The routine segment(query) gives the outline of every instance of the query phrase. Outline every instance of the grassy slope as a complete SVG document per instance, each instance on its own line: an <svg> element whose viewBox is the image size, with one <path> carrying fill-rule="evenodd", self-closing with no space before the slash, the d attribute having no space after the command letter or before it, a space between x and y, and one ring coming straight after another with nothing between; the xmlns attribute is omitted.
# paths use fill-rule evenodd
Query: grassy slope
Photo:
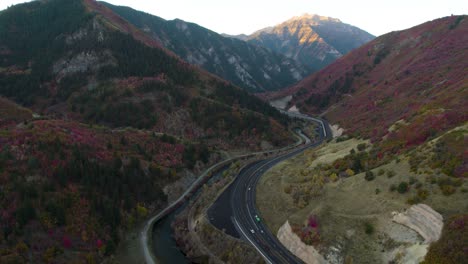
<svg viewBox="0 0 468 264"><path fill-rule="evenodd" d="M27 120L32 118L32 112L28 109L20 106L8 99L0 97L0 122L16 121L20 121Z"/></svg>
<svg viewBox="0 0 468 264"><path fill-rule="evenodd" d="M432 157L436 152L435 147L441 140L449 142L460 140L459 133L466 134L466 125L414 150L393 160L372 169L377 179L370 181L364 180L365 172L333 182L330 170L318 169L311 169L310 164L316 165L318 159L330 164L341 164L332 161L343 156L338 154L342 151L349 153L350 147L356 147L358 142L354 140L328 144L316 151L311 151L276 166L262 178L257 190L257 202L262 216L270 228L275 232L288 219L300 234L310 215L315 217L319 224L320 240L312 242L322 248L322 253L328 253L326 247L333 246L340 248L342 256L348 256L358 263L369 262L379 263L382 257L381 250L389 251L399 244L386 237L382 240L382 231L387 230L398 238L404 237L396 227L389 229L392 225L390 219L392 211L400 211L411 206L407 203L420 202L427 204L447 218L453 215L468 212L466 205L466 193L468 189L468 182L463 178L458 179L446 176L443 167L434 166L431 168L427 166L432 163ZM389 191L392 185L397 186L402 182L412 183L406 193L401 194L397 191ZM304 195L304 191L296 190L294 186L303 187L307 190L313 190L322 181L324 187L314 194ZM365 234L365 223L373 224L375 231L373 235ZM418 170L412 169L410 164L414 164L419 159ZM295 202L294 197L303 197L305 202ZM334 158L321 159L326 155L337 154ZM422 199L421 190L427 191L427 198ZM395 176L388 178L387 171L395 172ZM452 194L443 192L448 188L456 192ZM324 175L319 180L312 175ZM292 191L286 193L289 186L293 186ZM377 240L386 241L378 245ZM380 170L384 171L384 175L379 175ZM452 187L443 187L445 184Z"/></svg>

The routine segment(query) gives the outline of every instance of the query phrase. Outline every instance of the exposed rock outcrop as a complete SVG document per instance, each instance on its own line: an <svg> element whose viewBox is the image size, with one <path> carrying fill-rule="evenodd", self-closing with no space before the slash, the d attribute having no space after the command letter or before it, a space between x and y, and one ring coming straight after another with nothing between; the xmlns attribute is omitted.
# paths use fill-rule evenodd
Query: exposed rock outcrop
<svg viewBox="0 0 468 264"><path fill-rule="evenodd" d="M277 237L282 244L295 255L299 258L306 263L311 264L323 264L328 263L319 253L313 246L309 246L302 242L300 238L293 232L291 226L287 220L284 225L279 228L278 232Z"/></svg>
<svg viewBox="0 0 468 264"><path fill-rule="evenodd" d="M59 60L53 66L53 73L57 74L59 80L64 77L71 74L81 72L85 72L89 70L95 71L104 66L111 65L117 65L116 60L109 52L105 52L101 54L97 54L96 52L82 52L72 57Z"/></svg>
<svg viewBox="0 0 468 264"><path fill-rule="evenodd" d="M427 244L437 241L440 237L442 231L443 223L443 217L437 212L427 205L423 204L418 204L412 206L406 211L402 213L395 213L393 217L393 221L406 226L414 230L420 234L424 239Z"/></svg>

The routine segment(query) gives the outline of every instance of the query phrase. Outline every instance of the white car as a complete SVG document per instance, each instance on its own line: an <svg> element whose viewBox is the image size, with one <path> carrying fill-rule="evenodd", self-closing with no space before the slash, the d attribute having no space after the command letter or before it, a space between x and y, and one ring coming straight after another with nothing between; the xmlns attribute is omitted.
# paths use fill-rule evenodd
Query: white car
<svg viewBox="0 0 468 264"><path fill-rule="evenodd" d="M250 230L253 235L254 233L256 232L252 229Z"/></svg>

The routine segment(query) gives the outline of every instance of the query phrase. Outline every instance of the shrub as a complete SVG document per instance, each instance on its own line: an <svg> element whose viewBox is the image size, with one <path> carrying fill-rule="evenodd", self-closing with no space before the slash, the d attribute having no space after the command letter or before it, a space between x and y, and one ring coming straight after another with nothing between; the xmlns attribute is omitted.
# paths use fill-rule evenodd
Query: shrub
<svg viewBox="0 0 468 264"><path fill-rule="evenodd" d="M447 220L443 227L442 234L439 240L431 244L425 259L422 263L425 264L454 263L465 263L468 258L468 252L466 249L466 239L468 236L468 215L465 214L452 217Z"/></svg>
<svg viewBox="0 0 468 264"><path fill-rule="evenodd" d="M350 139L347 135L343 135L341 136L337 138L336 139L337 144L338 142L342 142Z"/></svg>
<svg viewBox="0 0 468 264"><path fill-rule="evenodd" d="M355 173L352 169L348 169L345 171L348 176L352 176L356 174Z"/></svg>
<svg viewBox="0 0 468 264"><path fill-rule="evenodd" d="M338 179L338 177L336 173L334 173L330 175L330 179L332 182L336 182Z"/></svg>
<svg viewBox="0 0 468 264"><path fill-rule="evenodd" d="M408 190L409 186L407 182L401 182L398 186L397 191L401 194L406 193Z"/></svg>
<svg viewBox="0 0 468 264"><path fill-rule="evenodd" d="M421 200L418 196L414 196L411 198L407 199L407 203L411 205L417 204L421 202Z"/></svg>
<svg viewBox="0 0 468 264"><path fill-rule="evenodd" d="M39 160L35 157L33 156L29 158L27 164L29 169L32 170L39 168Z"/></svg>
<svg viewBox="0 0 468 264"><path fill-rule="evenodd" d="M364 224L365 232L365 233L369 235L373 234L375 230L374 231L374 227L371 223L367 222Z"/></svg>
<svg viewBox="0 0 468 264"><path fill-rule="evenodd" d="M418 181L413 177L410 177L409 180L409 184L412 185Z"/></svg>
<svg viewBox="0 0 468 264"><path fill-rule="evenodd" d="M429 194L428 190L424 189L419 189L417 192L418 197L422 199L422 200L426 200L429 195Z"/></svg>
<svg viewBox="0 0 468 264"><path fill-rule="evenodd" d="M16 215L18 222L18 223L21 227L28 223L31 219L32 220L36 218L36 213L34 208L30 202L28 201L24 203L23 204L18 210L17 209Z"/></svg>
<svg viewBox="0 0 468 264"><path fill-rule="evenodd" d="M357 145L357 149L360 151L364 151L366 149L367 145L366 143L361 143Z"/></svg>
<svg viewBox="0 0 468 264"><path fill-rule="evenodd" d="M447 196L451 195L456 192L456 191L455 187L454 187L450 185L441 185L440 188L443 194Z"/></svg>
<svg viewBox="0 0 468 264"><path fill-rule="evenodd" d="M392 184L389 189L391 192L392 192L396 191L397 187L395 184Z"/></svg>
<svg viewBox="0 0 468 264"><path fill-rule="evenodd" d="M385 170L381 168L380 170L379 168L378 175L380 176L385 174Z"/></svg>
<svg viewBox="0 0 468 264"><path fill-rule="evenodd" d="M394 177L395 176L395 172L390 170L388 170L387 173L387 177L390 178Z"/></svg>
<svg viewBox="0 0 468 264"><path fill-rule="evenodd" d="M139 218L143 218L147 216L148 215L148 211L143 205L137 204L136 209L137 215Z"/></svg>
<svg viewBox="0 0 468 264"><path fill-rule="evenodd" d="M373 172L371 171L366 171L365 175L365 179L368 181L371 181L375 179L375 176Z"/></svg>

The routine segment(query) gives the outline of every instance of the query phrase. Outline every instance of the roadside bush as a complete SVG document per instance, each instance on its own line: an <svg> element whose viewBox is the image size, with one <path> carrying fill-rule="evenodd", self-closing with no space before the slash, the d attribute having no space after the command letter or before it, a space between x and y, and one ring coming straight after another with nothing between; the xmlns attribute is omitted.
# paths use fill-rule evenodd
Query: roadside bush
<svg viewBox="0 0 468 264"><path fill-rule="evenodd" d="M337 143L345 141L350 139L350 137L346 135L343 135L341 136L337 138L336 137L336 141Z"/></svg>
<svg viewBox="0 0 468 264"><path fill-rule="evenodd" d="M375 179L375 176L373 172L371 171L366 171L365 175L365 179L368 181L371 181Z"/></svg>
<svg viewBox="0 0 468 264"><path fill-rule="evenodd" d="M409 187L408 183L406 182L401 182L398 186L397 191L401 194L406 193L408 191Z"/></svg>

